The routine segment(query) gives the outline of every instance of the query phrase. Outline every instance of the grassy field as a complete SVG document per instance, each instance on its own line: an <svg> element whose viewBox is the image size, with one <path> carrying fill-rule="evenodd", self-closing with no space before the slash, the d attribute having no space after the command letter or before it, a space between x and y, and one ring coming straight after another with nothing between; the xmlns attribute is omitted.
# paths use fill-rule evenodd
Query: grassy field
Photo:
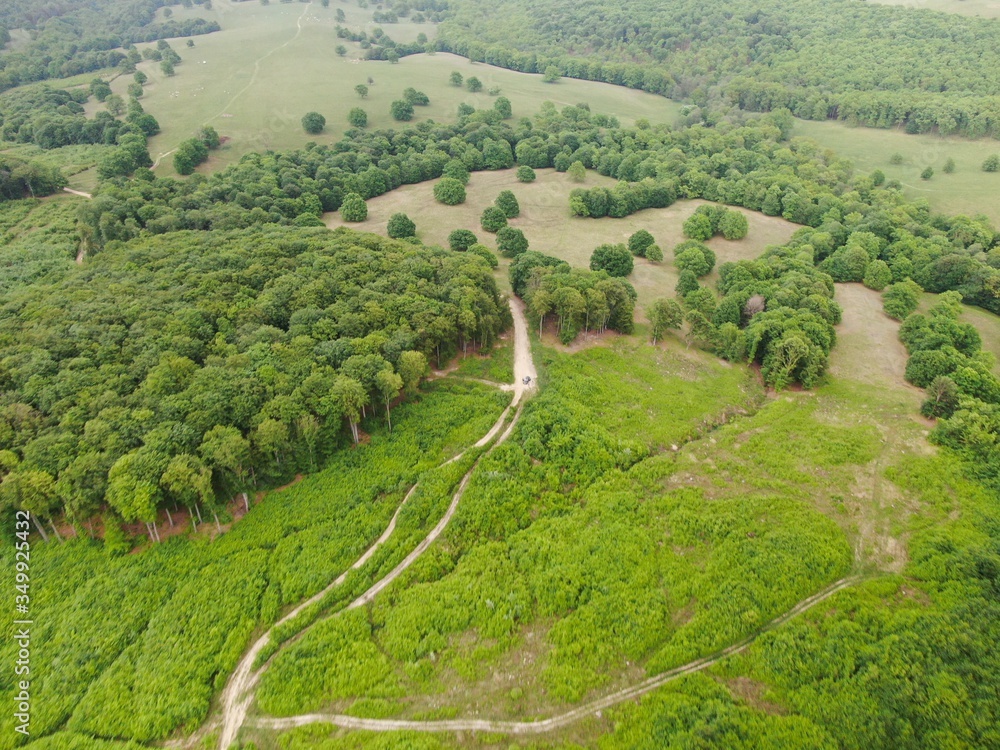
<svg viewBox="0 0 1000 750"><path fill-rule="evenodd" d="M899 129L887 130L853 127L840 122L821 122L796 120L793 135L808 137L852 160L859 174L881 169L889 179L900 180L909 198L926 198L935 211L952 214L986 214L996 226L1000 226L1000 203L995 198L1000 188L1000 173L986 173L980 168L983 161L990 153L1000 153L1000 142L992 140L970 140L957 137L944 137L933 135L909 135ZM948 158L953 158L956 164L955 173L945 174L943 168ZM921 180L920 173L930 165L935 173L931 180ZM890 164L890 157L895 153L901 154L903 161L900 165Z"/></svg>
<svg viewBox="0 0 1000 750"><path fill-rule="evenodd" d="M985 18L1000 18L1000 3L996 0L871 0L882 4L903 6L914 9L931 10Z"/></svg>
<svg viewBox="0 0 1000 750"><path fill-rule="evenodd" d="M479 64L449 54L419 55L404 58L397 64L361 61L361 46L336 38L336 8L345 10L348 28L372 30L371 10L340 3L324 9L317 3L219 3L209 10L174 8L174 19L199 14L220 21L223 32L195 38L195 47L188 49L180 39L172 43L184 60L173 77L165 77L153 61L139 65L150 79L142 105L159 120L163 132L150 142L152 157L168 153L205 124L212 124L228 141L202 169L211 171L234 161L251 150L299 148L309 141L332 143L339 139L347 126L347 110L359 105L368 111L370 127L398 127L389 114L390 103L411 86L427 93L432 104L418 109L414 122L426 119L450 121L463 101L478 107L490 107L494 99L485 92L496 85L512 101L515 116L533 115L544 100L564 105L587 101L595 111L618 114L626 124L642 116L654 122L673 122L679 106L663 98L606 84L569 80L545 85L539 75L528 75ZM433 39L433 24L384 24L384 31L397 41L413 41L421 31ZM448 77L453 70L479 77L485 88L477 95L449 84ZM304 133L299 120L307 111L318 111L327 118L327 129L317 137ZM375 82L364 102L354 92L354 86L372 77ZM123 77L112 83L116 92L123 93L130 79ZM170 159L161 160L160 174L173 174ZM350 50L343 59L334 52L339 43Z"/></svg>
<svg viewBox="0 0 1000 750"><path fill-rule="evenodd" d="M581 219L571 217L568 208L570 190L581 185L552 169L536 170L539 179L532 183L518 183L514 170L473 173L467 189L467 201L462 205L451 207L435 202L432 182L406 186L368 201L369 212L367 221L358 226L364 230L383 232L392 213L403 212L415 220L419 237L426 243L447 246L447 236L455 228L469 228L489 247L495 247L495 236L483 231L479 223L480 214L504 188L512 190L519 201L522 214L508 223L524 232L532 249L564 259L575 267L587 268L592 250L601 243L626 243L629 235L642 228L651 232L664 251L665 261L657 264L638 258L629 280L638 291L640 308L660 297L673 296L678 274L673 264L673 247L683 240L682 224L703 201L681 201L665 209L648 209L624 218ZM729 241L717 236L708 243L717 253L718 263L758 256L768 245L785 243L797 227L784 220L737 208L744 212L750 223L750 232L745 240ZM590 172L582 186L615 185L615 180ZM327 224L332 228L344 224L337 214L327 214Z"/></svg>

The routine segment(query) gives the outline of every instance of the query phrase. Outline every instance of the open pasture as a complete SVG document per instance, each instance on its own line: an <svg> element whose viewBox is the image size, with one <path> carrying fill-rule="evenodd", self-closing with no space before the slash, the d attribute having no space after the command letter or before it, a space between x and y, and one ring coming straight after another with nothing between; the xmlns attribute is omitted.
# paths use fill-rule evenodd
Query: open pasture
<svg viewBox="0 0 1000 750"><path fill-rule="evenodd" d="M681 201L667 208L643 210L624 218L583 219L569 216L569 194L575 187L614 186L614 180L589 171L585 183L574 183L566 174L550 169L541 169L535 182L526 184L516 181L515 170L473 173L467 188L467 201L453 208L439 203L433 197L433 182L405 186L368 201L368 220L354 227L385 233L387 220L393 213L404 212L416 222L418 235L423 242L447 247L447 235L456 228L470 228L485 245L495 248L495 236L482 230L479 221L483 209L492 204L499 192L508 188L518 197L521 215L508 223L522 230L529 241L531 249L566 260L574 267L587 269L593 249L602 243L626 243L631 233L644 228L651 232L663 250L665 258L661 264L636 257L634 271L627 279L638 291L640 308L661 297L673 296L678 274L673 264L673 247L683 241L682 224L703 201ZM744 240L728 241L719 236L707 242L717 254L718 264L758 256L767 246L786 242L798 227L784 220L737 208L742 211L750 221L750 232ZM334 228L345 224L336 213L325 216L327 225ZM712 283L715 277L709 276L705 281Z"/></svg>

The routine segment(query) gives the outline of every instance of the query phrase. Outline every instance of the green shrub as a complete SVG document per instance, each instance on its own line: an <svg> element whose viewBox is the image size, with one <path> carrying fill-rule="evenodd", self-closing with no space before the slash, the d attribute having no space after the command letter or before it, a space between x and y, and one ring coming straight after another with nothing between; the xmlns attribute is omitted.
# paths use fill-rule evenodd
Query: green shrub
<svg viewBox="0 0 1000 750"><path fill-rule="evenodd" d="M458 180L451 177L442 177L435 185L433 189L434 196L437 201L443 204L452 206L464 203L466 199L466 191L463 183Z"/></svg>
<svg viewBox="0 0 1000 750"><path fill-rule="evenodd" d="M482 229L488 232L495 233L507 226L507 218L503 210L495 206L489 206L482 212L480 220Z"/></svg>

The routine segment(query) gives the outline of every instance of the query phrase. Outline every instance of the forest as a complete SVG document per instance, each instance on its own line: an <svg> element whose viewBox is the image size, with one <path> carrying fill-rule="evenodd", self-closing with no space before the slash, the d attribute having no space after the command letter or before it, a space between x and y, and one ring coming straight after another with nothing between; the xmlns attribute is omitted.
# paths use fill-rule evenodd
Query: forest
<svg viewBox="0 0 1000 750"><path fill-rule="evenodd" d="M476 60L533 74L555 68L554 74L627 86L717 110L737 106L754 112L785 108L806 119L838 119L871 127L904 126L908 131L1000 137L1000 112L998 108L1000 33L995 21L852 0L749 1L687 0L665 4L651 0L513 0L500 6L479 0L451 0L447 20L441 25L438 47Z"/></svg>
<svg viewBox="0 0 1000 750"><path fill-rule="evenodd" d="M152 524L163 507L186 507L196 515L219 512L236 493L274 484L322 465L341 444L345 419L356 444L362 417L377 413L391 426L391 406L402 395L412 396L428 367L470 347L490 347L510 321L487 263L475 254L459 254L342 230L258 228L233 232L179 233L137 241L115 253L105 253L61 280L24 287L4 297L0 313L0 386L5 394L0 417L1 497L5 517L18 508L30 510L37 521L64 515L81 529L106 503L123 522Z"/></svg>

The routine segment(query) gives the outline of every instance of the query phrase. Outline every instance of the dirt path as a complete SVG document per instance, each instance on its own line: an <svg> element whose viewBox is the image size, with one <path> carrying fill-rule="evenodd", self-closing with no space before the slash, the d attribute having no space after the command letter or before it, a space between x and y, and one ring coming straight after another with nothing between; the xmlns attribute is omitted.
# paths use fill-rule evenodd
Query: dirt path
<svg viewBox="0 0 1000 750"><path fill-rule="evenodd" d="M800 602L787 612L771 621L760 631L732 645L715 655L696 660L657 675L635 685L587 703L563 714L542 720L526 722L462 719L431 721L417 721L382 719L368 719L336 714L313 714L283 718L258 718L253 721L253 726L275 730L283 730L315 723L327 723L348 729L371 731L413 731L438 732L478 731L517 735L541 734L562 728L617 704L638 698L677 678L701 671L728 657L745 650L762 634L785 623L842 590L859 582L861 578L844 578Z"/></svg>
<svg viewBox="0 0 1000 750"><path fill-rule="evenodd" d="M66 187L65 186L62 190L67 193L88 199L92 199L92 195L88 193L76 190Z"/></svg>
<svg viewBox="0 0 1000 750"><path fill-rule="evenodd" d="M219 722L221 726L219 748L227 750L235 740L254 698L254 689L269 665L269 661L254 672L253 666L258 656L269 643L274 628L294 618L309 606L317 602L333 589L342 584L350 571L362 567L382 544L386 542L394 531L399 513L418 487L415 483L409 490L381 536L352 566L324 589L300 604L265 632L251 647L240 661L220 697L221 715ZM520 301L511 300L510 305L514 321L515 334L514 398L488 432L474 446L483 448L502 431L494 446L500 445L511 435L520 415L517 407L524 393L536 387L536 373L527 339L527 327ZM346 610L356 609L367 604L405 572L441 535L452 519L474 470L475 464L463 477L446 512L437 524L418 545L389 573L347 606ZM464 455L464 451L445 463L457 461ZM532 379L527 387L522 381L528 374ZM508 415L515 409L514 417L508 423ZM190 739L194 741L201 737L200 732Z"/></svg>

